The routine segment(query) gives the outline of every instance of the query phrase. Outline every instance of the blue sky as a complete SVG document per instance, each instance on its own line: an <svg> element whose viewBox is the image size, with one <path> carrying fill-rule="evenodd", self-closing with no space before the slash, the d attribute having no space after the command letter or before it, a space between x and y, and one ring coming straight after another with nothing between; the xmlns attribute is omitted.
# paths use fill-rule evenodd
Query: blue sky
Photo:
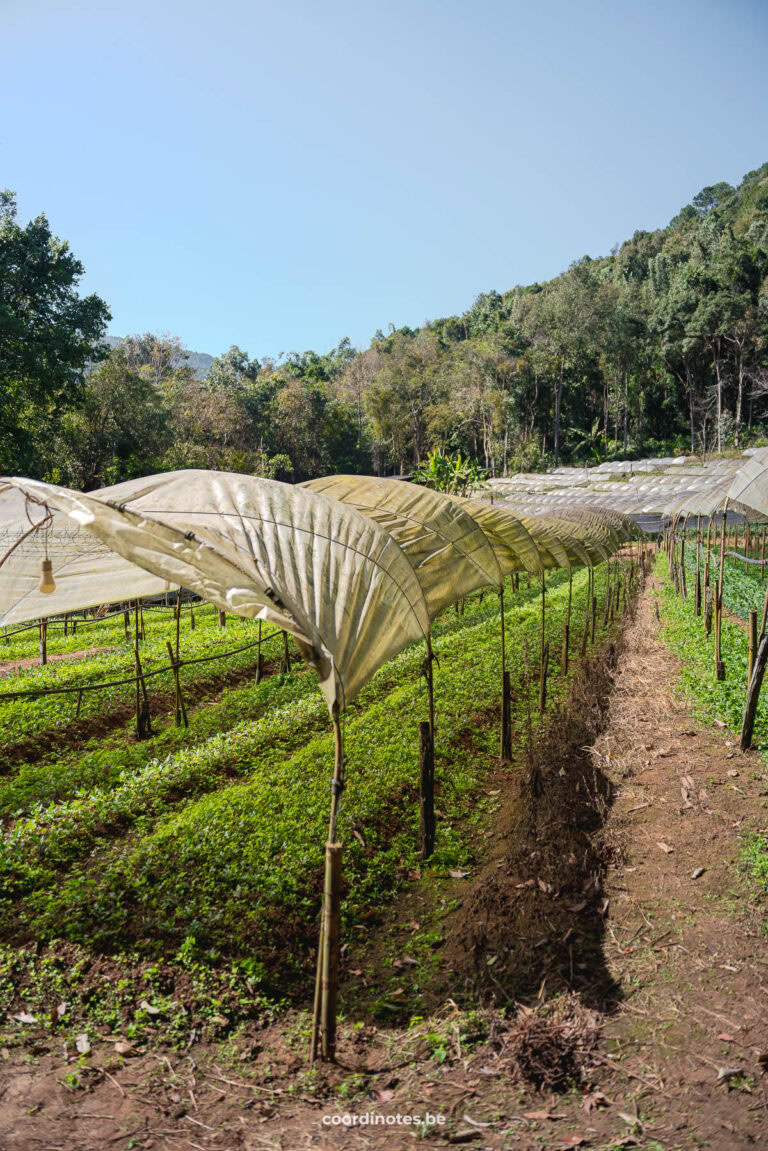
<svg viewBox="0 0 768 1151"><path fill-rule="evenodd" d="M177 334L191 349L218 354L235 342L256 356L310 348L325 352L344 335L364 347L377 327L411 325L468 308L478 292L552 277L582 254L601 255L636 229L664 225L703 185L723 179L733 183L768 159L768 5L761 0L492 0L424 2L201 0L0 0L0 183L17 191L23 220L42 211L86 265L83 288L103 295L113 311L113 334L147 330Z"/></svg>

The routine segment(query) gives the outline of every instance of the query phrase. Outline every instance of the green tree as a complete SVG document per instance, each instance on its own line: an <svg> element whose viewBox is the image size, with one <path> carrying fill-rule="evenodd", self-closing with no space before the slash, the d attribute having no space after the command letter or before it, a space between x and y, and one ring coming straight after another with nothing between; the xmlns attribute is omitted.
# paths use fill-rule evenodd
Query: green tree
<svg viewBox="0 0 768 1151"><path fill-rule="evenodd" d="M77 409L63 414L53 442L53 451L49 464L49 472L70 486L86 491L156 471L170 440L167 409L160 391L151 380L129 366L128 357L122 350L116 350L87 376L81 401Z"/></svg>
<svg viewBox="0 0 768 1151"><path fill-rule="evenodd" d="M51 438L61 414L76 405L82 397L86 366L106 356L108 350L101 344L110 316L106 303L96 295L80 297L76 289L85 269L71 252L67 243L55 237L44 214L22 227L18 222L15 195L7 190L0 193L0 471L39 474L38 446Z"/></svg>

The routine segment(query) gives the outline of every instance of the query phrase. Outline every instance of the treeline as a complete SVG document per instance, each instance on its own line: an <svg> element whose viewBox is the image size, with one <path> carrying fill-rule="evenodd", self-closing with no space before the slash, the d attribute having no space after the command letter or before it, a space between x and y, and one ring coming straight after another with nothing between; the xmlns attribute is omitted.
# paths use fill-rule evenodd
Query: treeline
<svg viewBox="0 0 768 1151"><path fill-rule="evenodd" d="M409 473L434 448L472 456L493 474L563 463L678 450L710 451L736 447L764 433L768 409L768 163L733 188L724 182L704 189L661 231L639 232L603 259L582 258L554 281L480 295L468 312L413 328L377 332L367 350L356 352L346 339L328 354L294 353L279 361L252 359L236 346L216 360L205 380L197 379L178 340L148 335L131 337L112 352L98 345L110 315L98 296L80 300L75 289L83 268L51 234L44 216L21 229L10 194L0 204L0 272L2 276L0 368L3 470L42 476L87 489L156 470L184 467L224 468L296 481L327 472Z"/></svg>

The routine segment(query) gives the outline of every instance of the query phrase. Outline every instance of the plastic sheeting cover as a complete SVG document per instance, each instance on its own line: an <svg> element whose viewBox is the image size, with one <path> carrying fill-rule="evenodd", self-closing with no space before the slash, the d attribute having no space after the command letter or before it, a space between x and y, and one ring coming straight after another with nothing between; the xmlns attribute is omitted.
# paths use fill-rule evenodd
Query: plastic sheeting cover
<svg viewBox="0 0 768 1151"><path fill-rule="evenodd" d="M37 502L38 516L44 504L65 515L130 565L113 571L114 583L108 587L103 570L104 552L91 554L99 593L90 603L116 601L137 594L137 582L148 572L160 582L187 587L218 607L246 617L269 619L295 636L317 668L329 707L350 701L377 669L404 647L427 634L430 621L420 587L410 565L388 533L346 505L307 490L272 481L227 473L192 471L152 476L86 495L51 485L20 479L0 482L2 494L7 483ZM28 551L22 543L0 569L0 623L40 615L39 568L30 569ZM49 534L49 553L54 563L57 592L45 598L47 612L75 610L85 574L81 558L76 595L67 599L68 542L59 531Z"/></svg>

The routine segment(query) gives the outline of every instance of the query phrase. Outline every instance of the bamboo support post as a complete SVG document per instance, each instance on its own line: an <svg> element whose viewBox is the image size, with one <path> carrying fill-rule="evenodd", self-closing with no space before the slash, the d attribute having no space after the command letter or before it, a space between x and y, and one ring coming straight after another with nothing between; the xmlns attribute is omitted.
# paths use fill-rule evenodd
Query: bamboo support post
<svg viewBox="0 0 768 1151"><path fill-rule="evenodd" d="M431 856L434 850L435 835L434 788L434 753L430 725L426 720L419 723L419 761L420 783L420 842L422 858L426 860Z"/></svg>
<svg viewBox="0 0 768 1151"><path fill-rule="evenodd" d="M175 691L175 723L177 727L182 726L188 727L188 719L185 705L181 689L178 652L175 654L170 641L166 641L169 656L174 677Z"/></svg>
<svg viewBox="0 0 768 1151"><path fill-rule="evenodd" d="M606 590L605 606L603 616L603 627L607 626L609 621L611 609L613 592L613 586L609 583Z"/></svg>
<svg viewBox="0 0 768 1151"><path fill-rule="evenodd" d="M544 675L545 635L546 605L546 583L544 570L542 571L541 584L541 610L540 633L540 685L542 684ZM540 686L540 699L542 690Z"/></svg>
<svg viewBox="0 0 768 1151"><path fill-rule="evenodd" d="M561 656L561 675L564 676L568 674L569 660L569 652L570 630L572 602L572 571L569 569L569 582L567 612L563 630L563 636Z"/></svg>
<svg viewBox="0 0 768 1151"><path fill-rule="evenodd" d="M757 647L757 609L749 609L748 632L748 665L747 686L750 683L752 676Z"/></svg>
<svg viewBox="0 0 768 1151"><path fill-rule="evenodd" d="M310 1066L315 1062L319 1042L323 1059L331 1061L335 1060L336 1028L336 1011L338 995L340 947L340 910L342 867L342 846L335 841L340 800L343 789L343 749L339 705L336 701L333 706L332 717L334 736L334 769L331 787L331 806L325 856L325 876L322 914L318 948L316 984L310 1047Z"/></svg>
<svg viewBox="0 0 768 1151"><path fill-rule="evenodd" d="M585 606L585 622L584 631L582 637L580 652L581 658L585 657L589 635L590 623L590 601L588 595Z"/></svg>
<svg viewBox="0 0 768 1151"><path fill-rule="evenodd" d="M702 591L700 561L701 540L700 515L697 517L696 540L696 578L694 598L694 609L696 617L701 616L702 604Z"/></svg>
<svg viewBox="0 0 768 1151"><path fill-rule="evenodd" d="M46 617L39 620L39 650L40 666L46 665L48 661L47 656L47 629L48 621Z"/></svg>
<svg viewBox="0 0 768 1151"><path fill-rule="evenodd" d="M546 709L547 691L547 678L549 658L549 642L547 641L544 646L544 650L542 654L540 670L539 708L542 717Z"/></svg>
<svg viewBox="0 0 768 1151"><path fill-rule="evenodd" d="M500 757L502 761L508 761L511 755L510 715L509 708L509 677L506 667L505 616L504 603L504 589L502 581L499 590L501 641L501 722L500 745Z"/></svg>
<svg viewBox="0 0 768 1151"><path fill-rule="evenodd" d="M724 504L720 546L719 571L719 578L715 587L715 659L716 677L719 682L726 679L725 667L722 657L721 646L722 624L723 592L725 553L725 541L727 528L728 500L727 497Z"/></svg>
<svg viewBox="0 0 768 1151"><path fill-rule="evenodd" d="M761 624L760 631L760 637L766 634L766 628L768 620L768 587L767 585L764 601Z"/></svg>
<svg viewBox="0 0 768 1151"><path fill-rule="evenodd" d="M754 666L748 689L741 735L740 746L742 751L748 750L752 745L752 738L758 702L768 658L768 637L764 633L760 638L755 658Z"/></svg>
<svg viewBox="0 0 768 1151"><path fill-rule="evenodd" d="M322 962L321 1043L323 1060L335 1061L336 1035L336 1018L339 982L341 881L342 875L342 845L337 843L326 843L323 925Z"/></svg>
<svg viewBox="0 0 768 1151"><path fill-rule="evenodd" d="M288 642L288 633L283 630L283 656L282 669L283 673L289 674L291 671L291 666Z"/></svg>
<svg viewBox="0 0 768 1151"><path fill-rule="evenodd" d="M502 699L502 725L501 748L501 760L510 761L512 754L511 700L511 676L509 671L505 670L503 674Z"/></svg>
<svg viewBox="0 0 768 1151"><path fill-rule="evenodd" d="M426 638L426 647L425 676L427 685L428 699L428 708L430 737L432 744L434 757L435 735L434 683L434 678L433 674L435 658L433 652L430 633Z"/></svg>
<svg viewBox="0 0 768 1151"><path fill-rule="evenodd" d="M150 719L148 695L144 679L139 650L139 641L141 629L139 613L140 611L138 598L134 603L134 656L136 676L136 714L137 738L140 740L151 734L151 723Z"/></svg>
<svg viewBox="0 0 768 1151"><path fill-rule="evenodd" d="M264 663L262 651L262 621L258 620L258 649L256 675L256 683L259 684L263 677Z"/></svg>

